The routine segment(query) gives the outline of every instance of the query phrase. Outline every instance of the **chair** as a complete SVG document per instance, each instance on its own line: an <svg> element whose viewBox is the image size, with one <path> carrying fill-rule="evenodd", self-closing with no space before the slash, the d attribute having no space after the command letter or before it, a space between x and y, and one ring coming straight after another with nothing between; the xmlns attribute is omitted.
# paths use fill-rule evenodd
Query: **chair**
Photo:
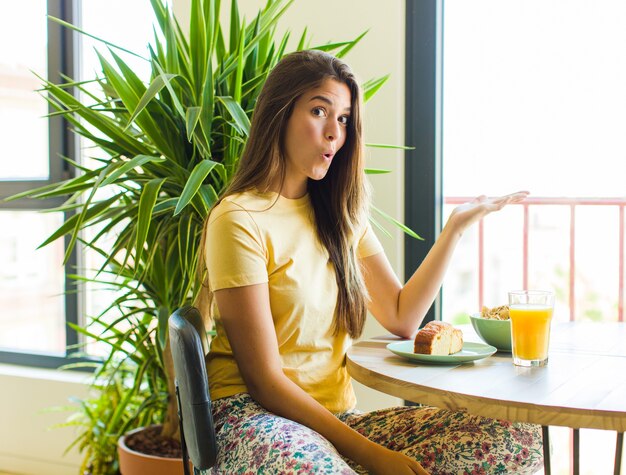
<svg viewBox="0 0 626 475"><path fill-rule="evenodd" d="M208 350L208 341L200 312L195 307L185 306L175 311L169 318L169 337L174 365L176 390L183 460L184 474L189 475L189 458L193 465L194 475L202 475L215 464L217 452L215 433L212 416L208 381L204 357Z"/></svg>

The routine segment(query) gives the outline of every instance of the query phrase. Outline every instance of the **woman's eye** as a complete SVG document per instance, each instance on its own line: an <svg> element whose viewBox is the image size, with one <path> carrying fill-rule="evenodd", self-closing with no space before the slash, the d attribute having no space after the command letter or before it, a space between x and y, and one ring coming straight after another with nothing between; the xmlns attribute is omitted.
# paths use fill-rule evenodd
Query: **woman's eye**
<svg viewBox="0 0 626 475"><path fill-rule="evenodd" d="M349 121L349 116L342 116L339 118L339 122L343 125L347 125Z"/></svg>
<svg viewBox="0 0 626 475"><path fill-rule="evenodd" d="M317 116L318 117L323 117L325 114L325 112L323 108L319 107L315 107L312 111L313 115Z"/></svg>

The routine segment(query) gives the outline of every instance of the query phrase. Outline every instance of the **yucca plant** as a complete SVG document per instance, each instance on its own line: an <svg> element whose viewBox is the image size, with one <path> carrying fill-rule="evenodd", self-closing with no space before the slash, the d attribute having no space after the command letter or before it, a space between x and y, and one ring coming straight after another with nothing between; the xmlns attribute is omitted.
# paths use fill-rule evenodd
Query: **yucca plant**
<svg viewBox="0 0 626 475"><path fill-rule="evenodd" d="M115 289L115 297L101 314L90 317L87 326L71 326L85 336L108 346L109 352L95 367L93 383L94 396L79 403L79 411L68 423L80 426L80 434L75 442L86 456L81 473L116 473L115 441L125 432L141 425L162 424L164 436L176 436L178 426L173 381L173 372L167 334L167 318L176 308L193 303L201 285L196 272L202 228L207 213L232 176L248 135L251 112L268 73L286 51L290 33L276 37L275 25L294 0L270 0L250 23L241 20L236 0L232 0L227 37L220 23L220 0L192 0L188 38L169 9L161 0L150 0L159 26L149 49L150 78L144 82L121 57L131 52L100 39L109 51L112 62L99 53L101 75L93 81L81 82L69 78L62 85L44 81L42 95L71 125L75 133L95 145L107 158L94 158L91 165L71 162L77 173L75 177L13 197L49 198L63 196L67 201L54 211L64 211L69 217L41 246L68 235L66 262L77 243L99 254L103 262L93 277L75 274L74 278ZM355 39L316 47L343 57L364 35ZM386 76L363 84L366 101L385 82ZM301 35L296 49L309 48L306 30ZM51 19L86 34L73 25ZM87 230L93 236L85 240Z"/></svg>

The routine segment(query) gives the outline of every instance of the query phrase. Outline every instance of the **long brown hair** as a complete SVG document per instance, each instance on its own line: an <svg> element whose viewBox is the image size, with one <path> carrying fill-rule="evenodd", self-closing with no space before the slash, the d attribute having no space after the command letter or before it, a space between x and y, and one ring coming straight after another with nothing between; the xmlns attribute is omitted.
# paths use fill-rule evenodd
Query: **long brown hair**
<svg viewBox="0 0 626 475"><path fill-rule="evenodd" d="M324 80L332 79L348 85L351 96L351 111L348 123L345 143L337 153L325 177L320 180L308 180L308 190L314 213L318 238L329 254L329 258L334 267L338 289L338 296L334 324L334 333L346 332L353 338L360 336L363 330L367 308L367 294L354 248L358 239L357 232L362 232L366 223L368 207L368 195L364 172L364 161L361 110L361 91L351 70L344 62L329 54L316 50L309 50L288 54L281 59L268 76L255 106L248 140L232 181L219 199L255 188L266 192L279 176L282 185L285 175L285 136L287 124L297 100L306 92L321 85ZM199 268L204 282L201 294L209 291L206 282L206 265L203 252ZM206 225L200 249L205 249Z"/></svg>

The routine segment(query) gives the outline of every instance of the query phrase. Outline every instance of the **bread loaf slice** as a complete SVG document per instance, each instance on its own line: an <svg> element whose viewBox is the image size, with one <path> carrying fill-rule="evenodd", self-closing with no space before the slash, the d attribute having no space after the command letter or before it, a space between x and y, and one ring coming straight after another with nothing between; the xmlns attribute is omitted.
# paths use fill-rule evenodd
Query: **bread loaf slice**
<svg viewBox="0 0 626 475"><path fill-rule="evenodd" d="M414 353L437 355L447 355L459 352L463 346L463 336L461 331L448 323L439 321L432 321L427 324L417 333L414 343Z"/></svg>

